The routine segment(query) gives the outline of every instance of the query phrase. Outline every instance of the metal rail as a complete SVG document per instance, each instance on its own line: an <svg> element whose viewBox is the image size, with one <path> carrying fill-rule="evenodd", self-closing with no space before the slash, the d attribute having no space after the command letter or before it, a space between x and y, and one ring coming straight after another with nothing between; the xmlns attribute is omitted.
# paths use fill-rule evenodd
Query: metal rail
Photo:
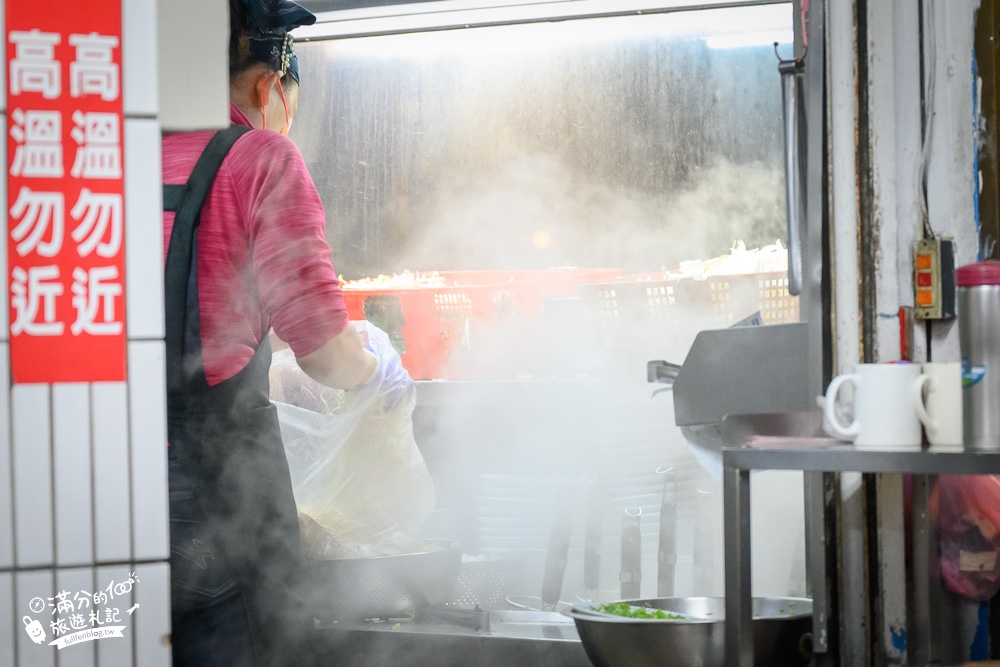
<svg viewBox="0 0 1000 667"><path fill-rule="evenodd" d="M604 17L657 14L684 11L765 5L788 4L789 0L560 0L536 1L461 1L418 3L383 7L325 12L318 14L316 24L295 29L294 36L298 41L308 41L478 27Z"/></svg>

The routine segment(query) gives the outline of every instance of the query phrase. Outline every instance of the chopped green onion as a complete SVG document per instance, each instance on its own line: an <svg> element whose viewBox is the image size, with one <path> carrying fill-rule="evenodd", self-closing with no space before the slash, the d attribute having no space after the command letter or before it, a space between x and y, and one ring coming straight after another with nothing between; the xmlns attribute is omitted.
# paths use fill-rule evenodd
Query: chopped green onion
<svg viewBox="0 0 1000 667"><path fill-rule="evenodd" d="M593 606L592 609L599 613L609 614L631 618L650 619L664 619L683 620L687 618L685 615L664 611L666 610L634 606L627 603L609 603Z"/></svg>

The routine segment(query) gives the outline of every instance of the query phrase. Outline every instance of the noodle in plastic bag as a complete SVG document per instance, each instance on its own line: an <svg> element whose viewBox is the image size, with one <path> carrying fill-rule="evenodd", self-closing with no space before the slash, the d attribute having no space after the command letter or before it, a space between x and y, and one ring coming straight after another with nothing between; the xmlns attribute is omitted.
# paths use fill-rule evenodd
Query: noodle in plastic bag
<svg viewBox="0 0 1000 667"><path fill-rule="evenodd" d="M415 384L404 368L387 334L368 322L353 322L379 361L373 378L348 391L332 389L313 381L299 368L290 349L274 353L270 372L272 401L277 407L281 432L292 479L293 491L300 516L300 526L311 519L332 537L337 557L366 557L419 551L423 546L422 529L435 504L434 485L413 436L412 416L416 401ZM314 557L330 557L329 539L320 554L306 552Z"/></svg>

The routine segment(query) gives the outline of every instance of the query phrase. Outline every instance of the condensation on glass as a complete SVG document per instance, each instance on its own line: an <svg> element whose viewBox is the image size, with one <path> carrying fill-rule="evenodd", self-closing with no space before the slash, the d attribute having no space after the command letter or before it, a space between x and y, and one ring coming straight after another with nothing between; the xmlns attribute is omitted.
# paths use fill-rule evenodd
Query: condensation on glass
<svg viewBox="0 0 1000 667"><path fill-rule="evenodd" d="M772 42L791 50L792 5L779 4L313 41L299 44L303 85L292 137L301 148L327 211L327 236L338 271L349 278L411 270L522 269L563 266L614 267L630 273L676 267L681 261L722 255L740 238L750 247L768 245L786 236L780 79Z"/></svg>

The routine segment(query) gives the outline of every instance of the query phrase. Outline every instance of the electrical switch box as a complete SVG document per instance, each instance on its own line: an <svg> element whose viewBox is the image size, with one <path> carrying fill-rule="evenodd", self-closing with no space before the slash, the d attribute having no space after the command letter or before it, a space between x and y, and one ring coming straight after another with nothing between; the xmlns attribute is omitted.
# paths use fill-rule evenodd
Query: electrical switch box
<svg viewBox="0 0 1000 667"><path fill-rule="evenodd" d="M948 238L920 239L916 244L914 260L914 317L922 320L939 319L950 319L955 317L955 264L953 239Z"/></svg>

